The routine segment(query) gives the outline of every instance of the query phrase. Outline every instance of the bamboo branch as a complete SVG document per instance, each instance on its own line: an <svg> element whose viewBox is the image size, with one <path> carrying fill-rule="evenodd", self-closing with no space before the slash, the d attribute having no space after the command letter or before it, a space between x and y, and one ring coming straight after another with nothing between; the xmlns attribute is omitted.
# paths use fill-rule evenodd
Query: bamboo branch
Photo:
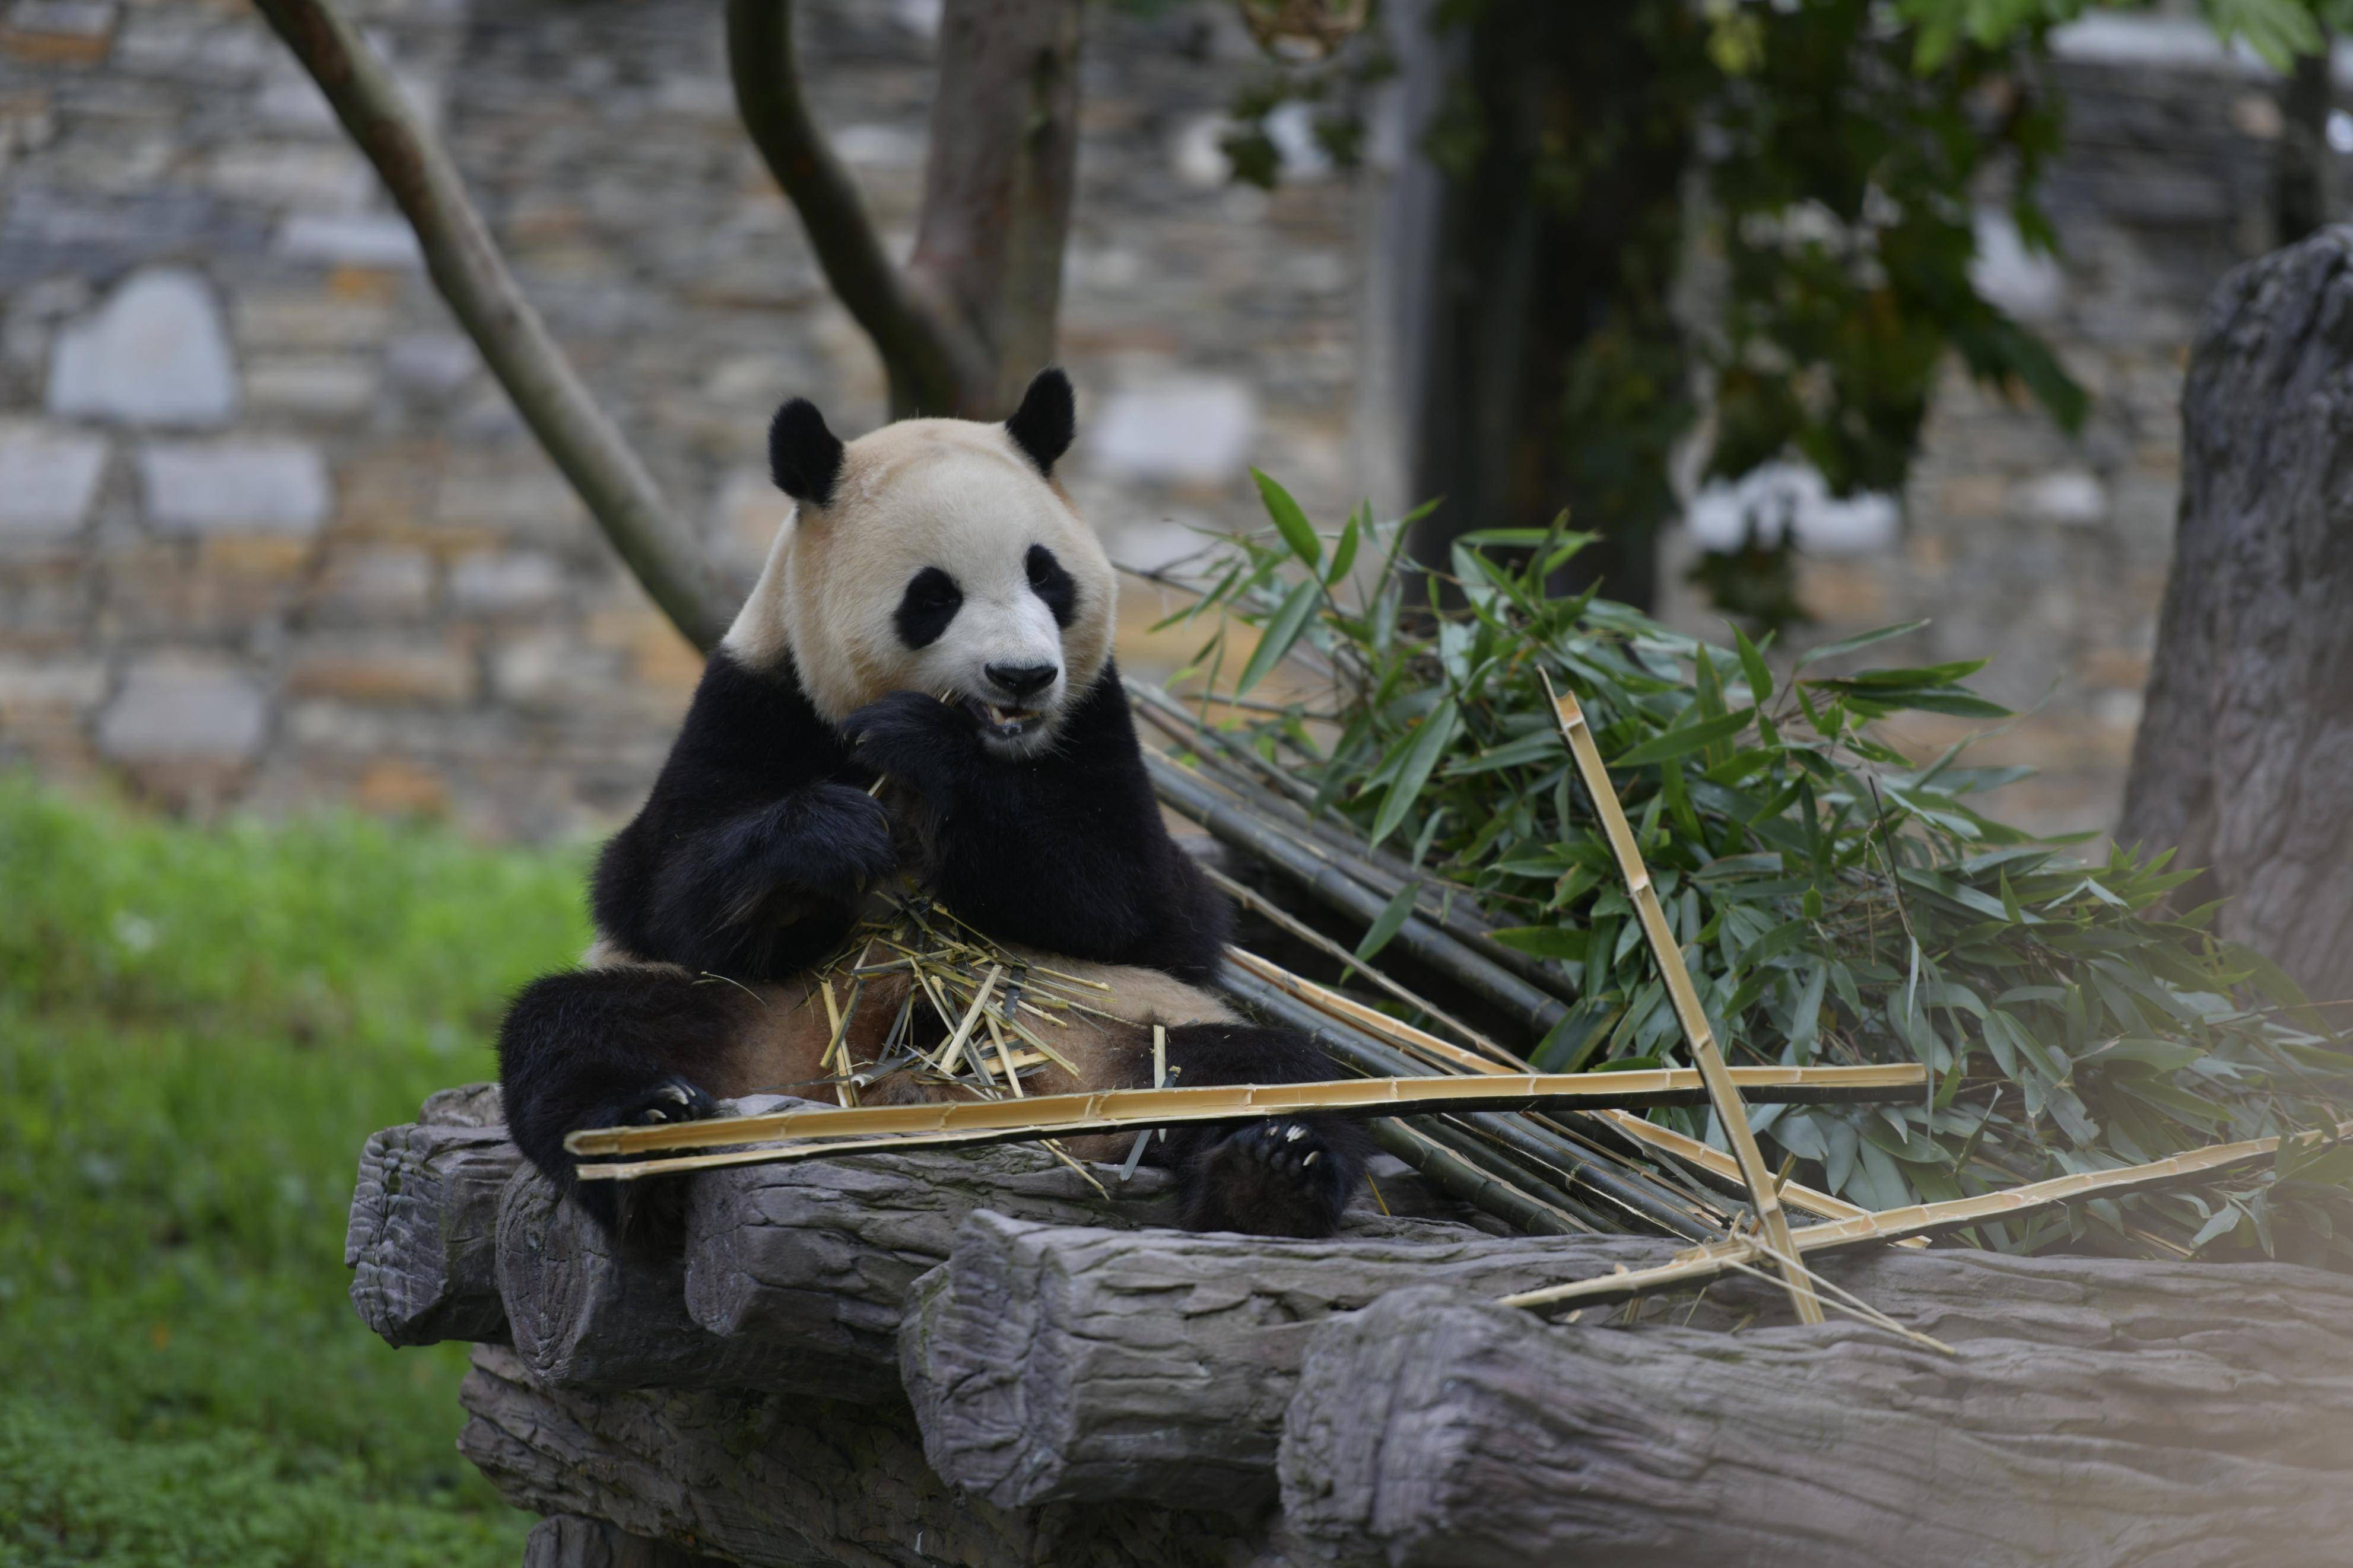
<svg viewBox="0 0 2353 1568"><path fill-rule="evenodd" d="M969 388L994 381L986 356L889 258L854 182L811 115L804 95L794 45L792 0L727 0L725 17L728 63L740 116L753 142L797 214L829 286L874 343L887 371L893 417L964 413Z"/></svg>
<svg viewBox="0 0 2353 1568"><path fill-rule="evenodd" d="M342 123L375 167L418 239L433 281L541 444L576 491L599 527L661 610L698 648L714 647L732 619L733 605L711 575L691 534L669 507L620 432L594 401L507 268L447 154L402 93L383 60L330 0L256 0L264 16L324 93Z"/></svg>
<svg viewBox="0 0 2353 1568"><path fill-rule="evenodd" d="M1780 1257L1792 1305L1801 1321L1811 1324L1824 1321L1820 1303L1804 1270L1794 1262L1788 1225L1771 1173L1766 1167L1742 1101L1739 1080L1726 1066L1660 904L1650 875L1575 694L1554 691L1548 673L1540 670L1562 733L1610 840L1630 899L1633 901L1694 1059L1706 1083L1710 1103L1738 1163L1765 1243Z"/></svg>
<svg viewBox="0 0 2353 1568"><path fill-rule="evenodd" d="M2353 1135L2353 1121L2334 1129L2215 1145L2135 1166L2073 1174L1971 1197L1887 1210L1795 1230L1782 1247L1747 1237L1700 1247L1656 1268L1603 1276L1501 1298L1502 1304L1531 1308L1612 1302L1715 1278L1738 1263L1778 1254L1782 1260L1969 1227L2084 1199L2179 1184L2270 1160L2283 1146L2307 1147L2321 1141Z"/></svg>

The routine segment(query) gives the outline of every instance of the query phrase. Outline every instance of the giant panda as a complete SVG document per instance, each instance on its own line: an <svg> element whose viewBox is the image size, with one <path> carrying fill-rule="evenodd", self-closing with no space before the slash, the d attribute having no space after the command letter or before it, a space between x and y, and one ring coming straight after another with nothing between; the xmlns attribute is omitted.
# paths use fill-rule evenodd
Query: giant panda
<svg viewBox="0 0 2353 1568"><path fill-rule="evenodd" d="M591 885L597 939L579 969L534 981L512 1002L497 1043L508 1125L526 1156L609 1226L619 1222L610 1183L575 1184L562 1139L575 1129L708 1117L717 1099L821 1080L830 1030L811 999L811 968L840 948L871 899L905 875L987 938L1108 985L1119 1022L1092 1022L1032 1091L1150 1084L1152 1025L1165 1026L1167 1068L1180 1085L1306 1081L1335 1075L1303 1037L1244 1023L1204 988L1219 965L1231 912L1167 833L1155 805L1112 653L1115 574L1053 471L1075 435L1071 384L1054 369L1038 374L1010 420L903 419L844 445L807 400L786 402L769 427L772 477L794 503L753 592L709 662L674 744L641 810L603 849ZM1306 1116L1240 1126L1168 1129L1145 1157L1174 1168L1187 1226L1271 1235L1328 1236L1361 1178L1369 1147L1360 1128L1342 1119ZM860 1025L849 1042L861 1066L881 1050L879 1028ZM903 1078L878 1086L885 1097L937 1093ZM1114 1139L1072 1149L1102 1159Z"/></svg>

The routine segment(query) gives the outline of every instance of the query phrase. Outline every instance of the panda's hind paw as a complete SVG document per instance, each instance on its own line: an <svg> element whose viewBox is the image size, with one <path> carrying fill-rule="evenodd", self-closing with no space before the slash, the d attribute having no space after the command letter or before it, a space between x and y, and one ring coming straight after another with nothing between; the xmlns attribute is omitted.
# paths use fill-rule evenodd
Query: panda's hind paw
<svg viewBox="0 0 2353 1568"><path fill-rule="evenodd" d="M1187 1226L1196 1230L1228 1230L1264 1236L1321 1237L1335 1232L1361 1168L1361 1159L1331 1137L1318 1121L1282 1119L1250 1124L1235 1130L1200 1152L1185 1173Z"/></svg>
<svg viewBox="0 0 2353 1568"><path fill-rule="evenodd" d="M687 1079L673 1074L636 1098L622 1102L614 1113L616 1119L607 1125L626 1126L646 1126L703 1120L718 1115L719 1106L702 1089Z"/></svg>

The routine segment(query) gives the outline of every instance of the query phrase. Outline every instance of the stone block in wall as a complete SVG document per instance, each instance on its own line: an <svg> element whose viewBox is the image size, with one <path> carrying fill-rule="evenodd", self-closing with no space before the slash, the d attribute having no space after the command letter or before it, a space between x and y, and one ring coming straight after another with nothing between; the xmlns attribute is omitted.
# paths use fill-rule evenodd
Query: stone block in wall
<svg viewBox="0 0 2353 1568"><path fill-rule="evenodd" d="M326 637L299 643L289 656L286 687L290 696L330 699L359 703L460 703L471 699L477 687L476 666L470 648L461 645L423 643L408 637Z"/></svg>
<svg viewBox="0 0 2353 1568"><path fill-rule="evenodd" d="M248 398L254 409L319 420L346 418L364 413L375 404L379 389L379 378L372 362L356 356L293 356L256 361L249 365L245 378Z"/></svg>
<svg viewBox="0 0 2353 1568"><path fill-rule="evenodd" d="M443 472L432 500L431 521L444 529L478 530L490 534L531 536L571 542L579 540L591 522L574 491L535 455L518 458L514 467Z"/></svg>
<svg viewBox="0 0 2353 1568"><path fill-rule="evenodd" d="M293 262L379 269L409 269L422 266L422 254L414 233L403 218L387 215L324 213L298 213L288 217L277 234L273 247L280 256Z"/></svg>
<svg viewBox="0 0 2353 1568"><path fill-rule="evenodd" d="M58 539L77 532L88 519L104 466L108 442L101 437L90 433L29 424L0 426L0 544Z"/></svg>
<svg viewBox="0 0 2353 1568"><path fill-rule="evenodd" d="M103 659L85 657L0 657L0 717L16 722L38 710L82 710L93 707L105 697L109 676Z"/></svg>
<svg viewBox="0 0 2353 1568"><path fill-rule="evenodd" d="M267 633L294 603L311 558L312 540L284 534L222 534L202 540L136 538L110 542L84 571L103 587L99 626L110 636L235 637L248 639Z"/></svg>
<svg viewBox="0 0 2353 1568"><path fill-rule="evenodd" d="M311 351L343 350L374 347L383 342L393 328L390 306L381 300L356 299L318 291L274 290L243 292L234 302L230 315L238 348L248 352L277 350Z"/></svg>
<svg viewBox="0 0 2353 1568"><path fill-rule="evenodd" d="M1258 422L1258 404L1254 390L1240 378L1191 376L1113 392L1094 416L1086 449L1090 465L1111 477L1196 486L1220 486L1242 473Z"/></svg>
<svg viewBox="0 0 2353 1568"><path fill-rule="evenodd" d="M385 347L385 369L393 384L404 391L428 396L443 396L464 384L483 363L470 340L454 331L411 332L393 340Z"/></svg>
<svg viewBox="0 0 2353 1568"><path fill-rule="evenodd" d="M541 551L491 552L473 552L458 558L449 568L449 596L456 609L480 614L496 614L539 609L558 602L564 595L565 582L563 567L555 557Z"/></svg>
<svg viewBox="0 0 2353 1568"><path fill-rule="evenodd" d="M227 423L237 411L238 387L227 336L214 293L203 278L182 268L159 268L140 271L117 289L97 310L59 331L53 353L47 398L50 412L62 416L97 418L146 426L207 426Z"/></svg>
<svg viewBox="0 0 2353 1568"><path fill-rule="evenodd" d="M377 190L377 178L362 155L353 147L326 143L263 141L236 142L216 149L204 164L203 184L230 199L267 206L334 213L353 212L363 207Z"/></svg>
<svg viewBox="0 0 2353 1568"><path fill-rule="evenodd" d="M259 684L233 664L204 656L168 654L147 658L131 667L121 689L100 714L97 727L98 746L108 757L123 762L243 761L259 752L267 736L269 704Z"/></svg>
<svg viewBox="0 0 2353 1568"><path fill-rule="evenodd" d="M40 66L85 66L98 64L106 58L117 27L121 6L111 0L16 0L0 18L0 55Z"/></svg>
<svg viewBox="0 0 2353 1568"><path fill-rule="evenodd" d="M329 621L410 618L423 614L431 605L434 578L433 559L421 550L393 547L348 549L331 557L318 576L311 595L311 606Z"/></svg>
<svg viewBox="0 0 2353 1568"><path fill-rule="evenodd" d="M332 486L324 459L314 445L278 437L200 442L149 442L138 451L138 463L147 519L160 531L185 533L257 531L305 535L315 533L332 510Z"/></svg>

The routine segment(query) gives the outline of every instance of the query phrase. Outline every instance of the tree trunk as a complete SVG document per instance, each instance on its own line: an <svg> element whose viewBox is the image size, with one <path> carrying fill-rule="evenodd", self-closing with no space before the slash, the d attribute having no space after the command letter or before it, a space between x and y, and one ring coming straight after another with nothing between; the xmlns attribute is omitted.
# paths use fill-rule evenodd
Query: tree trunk
<svg viewBox="0 0 2353 1568"><path fill-rule="evenodd" d="M2333 104L2331 32L2323 26L2320 51L2296 58L2278 96L2283 128L2274 151L2272 188L2275 246L2283 247L2303 240L2328 222L2332 205L2332 154L2327 140L2327 125Z"/></svg>
<svg viewBox="0 0 2353 1568"><path fill-rule="evenodd" d="M2149 849L2178 847L2183 867L2204 867L2208 875L2176 897L2188 903L2226 897L2216 929L2274 959L2316 999L2353 996L2353 490L2346 484L2346 455L2353 450L2353 232L2338 227L2236 270L2217 289L2193 351L2183 402L2183 480L2176 552L2160 618L2154 663L2116 839Z"/></svg>
<svg viewBox="0 0 2353 1568"><path fill-rule="evenodd" d="M628 1534L601 1520L563 1514L544 1520L529 1532L524 1550L523 1568L719 1568L720 1561L687 1549Z"/></svg>
<svg viewBox="0 0 2353 1568"><path fill-rule="evenodd" d="M1662 1238L1609 1237L1285 1242L1036 1226L977 1212L962 1226L947 1266L928 1277L901 1337L902 1373L932 1464L944 1477L1001 1507L1080 1498L1134 1497L1189 1508L1256 1506L1273 1498L1278 1439L1311 1342L1306 1324L1360 1310L1398 1289L1440 1284L1471 1300L1666 1261L1679 1245ZM2193 1355L2274 1383L2292 1383L2310 1367L2344 1366L2353 1332L2353 1279L2284 1265L2241 1268L1893 1248L1818 1259L1819 1273L1903 1322L1957 1345L1996 1338L2126 1356ZM1778 1282L1735 1278L1695 1296L1584 1314L1593 1323L1639 1320L1723 1332L1753 1321L1787 1322L1787 1299Z"/></svg>
<svg viewBox="0 0 2353 1568"><path fill-rule="evenodd" d="M762 1568L914 1568L942 1562L976 1568L1211 1568L1250 1562L1259 1529L1127 1502L1009 1511L963 1497L928 1470L907 1413L797 1395L673 1390L586 1394L538 1387L512 1352L480 1346L459 1395L469 1418L458 1446L512 1505L538 1513L600 1518L629 1535Z"/></svg>
<svg viewBox="0 0 2353 1568"><path fill-rule="evenodd" d="M1446 570L1451 540L1470 529L1546 527L1566 508L1573 526L1602 537L1570 564L1567 589L1599 579L1610 597L1647 607L1656 597L1656 531L1675 507L1668 472L1672 445L1693 419L1683 335L1668 305L1683 250L1682 187L1692 133L1635 6L1500 5L1483 7L1426 45L1429 57L1408 69L1453 71L1433 123L1408 129L1436 163L1442 190L1426 230L1397 238L1433 250L1419 341L1399 356L1421 379L1413 401L1411 488L1415 499L1445 498L1416 529L1411 552L1426 566ZM1583 145L1619 117L1641 132L1619 139L1568 192L1556 180L1564 148ZM1459 43L1451 68L1440 48Z"/></svg>
<svg viewBox="0 0 2353 1568"><path fill-rule="evenodd" d="M1526 1314L1414 1288L1317 1331L1286 1425L1280 1456L1285 1524L1299 1559L1394 1568L1607 1562L1619 1568L1730 1562L1767 1568L1882 1568L1899 1562L2099 1568L2319 1568L2342 1563L2353 1509L2353 1343L2333 1324L2320 1359L2241 1364L2187 1345L2085 1350L1995 1338L1963 1342L1951 1356L1858 1325L1720 1332L1662 1327L1634 1333L1546 1325Z"/></svg>

